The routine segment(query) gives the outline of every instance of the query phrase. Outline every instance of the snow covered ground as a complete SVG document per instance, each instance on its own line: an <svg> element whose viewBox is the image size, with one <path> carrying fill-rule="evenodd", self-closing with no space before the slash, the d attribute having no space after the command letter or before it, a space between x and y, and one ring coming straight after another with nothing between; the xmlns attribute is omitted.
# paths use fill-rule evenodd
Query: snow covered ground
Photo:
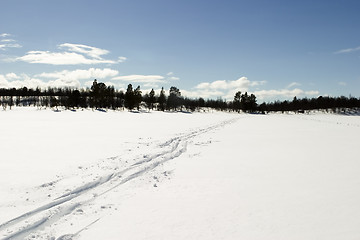
<svg viewBox="0 0 360 240"><path fill-rule="evenodd" d="M282 114L260 115L220 113L168 113L156 112L146 113L82 111L73 112L69 111L55 112L30 108L16 108L10 111L0 111L0 239L203 239L360 239L360 160L359 155L360 117L317 113L313 114Z"/></svg>

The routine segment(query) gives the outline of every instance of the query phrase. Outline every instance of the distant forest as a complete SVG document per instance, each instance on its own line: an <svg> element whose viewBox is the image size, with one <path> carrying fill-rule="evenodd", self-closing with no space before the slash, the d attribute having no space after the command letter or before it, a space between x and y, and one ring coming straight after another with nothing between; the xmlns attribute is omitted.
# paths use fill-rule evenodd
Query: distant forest
<svg viewBox="0 0 360 240"><path fill-rule="evenodd" d="M158 94L152 89L149 93L143 94L139 86L134 89L131 83L128 86L126 92L117 90L112 86L106 86L104 83L94 80L91 88L85 89L59 88L50 88L43 90L39 88L33 89L29 89L25 87L17 89L13 88L8 89L0 88L0 104L4 110L10 109L14 106L35 106L41 108L45 108L49 107L56 110L60 107L67 109L89 108L103 110L107 109L120 110L138 110L143 109L163 111L198 111L202 109L213 109L223 111L231 111L253 113L281 112L292 111L302 113L311 110L322 110L334 112L340 112L346 109L360 109L360 98L350 97L326 97L320 96L316 98L307 98L297 99L295 96L292 101L279 101L257 104L256 96L252 94L237 92L234 97L233 101L226 101L220 98L215 100L199 98L193 99L181 96L180 90L176 87L171 87L167 95L163 87Z"/></svg>

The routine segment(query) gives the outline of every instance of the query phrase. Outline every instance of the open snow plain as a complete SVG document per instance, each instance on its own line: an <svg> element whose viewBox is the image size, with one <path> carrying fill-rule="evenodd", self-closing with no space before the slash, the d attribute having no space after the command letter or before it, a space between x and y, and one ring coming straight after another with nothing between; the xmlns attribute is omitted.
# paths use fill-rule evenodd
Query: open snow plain
<svg viewBox="0 0 360 240"><path fill-rule="evenodd" d="M82 111L74 112L69 111L55 112L30 108L16 108L10 111L0 111L0 239L212 239L360 239L360 159L359 155L360 117L324 114L282 114L260 115L220 113L168 113L156 112L146 113Z"/></svg>

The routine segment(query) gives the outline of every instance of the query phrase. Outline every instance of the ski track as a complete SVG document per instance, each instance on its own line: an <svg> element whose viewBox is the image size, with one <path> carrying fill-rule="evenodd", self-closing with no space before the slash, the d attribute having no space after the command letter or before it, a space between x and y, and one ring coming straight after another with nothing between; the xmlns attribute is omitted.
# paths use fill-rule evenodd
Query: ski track
<svg viewBox="0 0 360 240"><path fill-rule="evenodd" d="M202 128L177 136L157 145L158 149L162 150L157 153L149 155L143 155L143 159L138 161L121 171L116 172L103 176L92 182L89 182L77 188L54 199L50 202L44 205L22 214L17 217L0 224L0 237L2 240L15 239L23 239L36 232L51 226L65 216L69 215L76 209L83 204L92 201L100 196L110 192L116 188L130 181L139 177L156 168L160 165L166 162L174 159L186 152L188 141L197 136L235 122L239 118L235 118L212 125L206 128ZM84 228L73 234L64 234L56 239L59 240L71 239L100 219L98 219ZM48 236L48 239L55 239L55 237Z"/></svg>

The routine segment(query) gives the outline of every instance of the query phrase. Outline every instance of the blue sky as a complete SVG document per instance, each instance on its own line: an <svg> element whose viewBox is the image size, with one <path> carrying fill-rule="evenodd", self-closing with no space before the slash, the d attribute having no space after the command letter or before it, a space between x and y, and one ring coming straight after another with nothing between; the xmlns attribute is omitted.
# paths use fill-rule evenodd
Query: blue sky
<svg viewBox="0 0 360 240"><path fill-rule="evenodd" d="M320 1L288 1L276 0L272 1L258 0L247 1L177 0L82 1L1 0L0 5L0 87L36 87L61 86L88 87L95 78L120 89L126 88L127 84L140 85L144 92L152 88L156 90L162 87L178 86L184 96L214 98L221 97L230 101L237 90L255 93L259 102L298 97L316 97L320 95L340 96L340 95L360 97L360 1Z"/></svg>

